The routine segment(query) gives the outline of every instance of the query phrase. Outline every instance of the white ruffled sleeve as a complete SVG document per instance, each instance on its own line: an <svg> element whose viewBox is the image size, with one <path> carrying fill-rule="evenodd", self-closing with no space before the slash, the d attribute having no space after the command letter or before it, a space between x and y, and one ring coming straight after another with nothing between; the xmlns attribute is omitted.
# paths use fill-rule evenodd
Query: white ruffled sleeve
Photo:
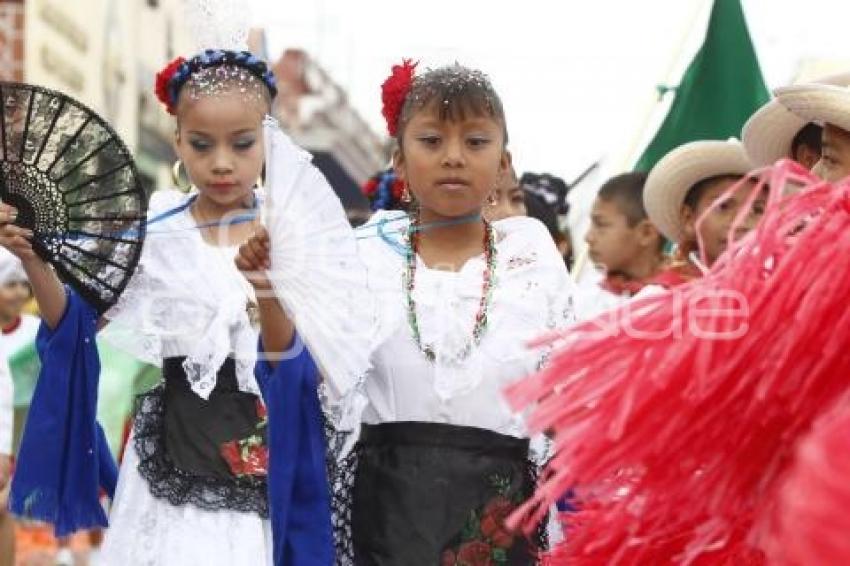
<svg viewBox="0 0 850 566"><path fill-rule="evenodd" d="M156 269L156 250L149 233L146 237L139 263L127 285L115 305L105 312L103 316L110 324L103 333L103 337L114 346L149 364L161 366L163 355L161 333L157 330L163 326L158 321L167 301L158 301L154 298L170 295L170 291ZM178 206L187 196L175 190L161 190L153 193L149 201L148 218L150 219Z"/></svg>
<svg viewBox="0 0 850 566"><path fill-rule="evenodd" d="M510 296L506 298L512 326L524 321L537 337L551 331L573 325L576 320L574 301L576 290L565 264L548 231L540 221L524 216L501 221L496 224L506 235L505 244L500 252L501 278L506 284L506 291ZM535 352L538 370L549 356L546 349Z"/></svg>

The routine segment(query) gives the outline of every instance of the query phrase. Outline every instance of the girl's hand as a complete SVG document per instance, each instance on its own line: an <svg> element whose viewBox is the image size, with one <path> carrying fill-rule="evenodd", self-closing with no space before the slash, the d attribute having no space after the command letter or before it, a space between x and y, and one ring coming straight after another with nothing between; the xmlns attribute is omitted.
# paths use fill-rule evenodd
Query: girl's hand
<svg viewBox="0 0 850 566"><path fill-rule="evenodd" d="M31 285L43 319L51 329L56 327L65 311L67 301L65 291L60 281L51 266L40 258L34 251L30 240L33 235L32 231L13 224L17 217L17 210L4 203L0 203L0 245L6 248L20 259Z"/></svg>
<svg viewBox="0 0 850 566"><path fill-rule="evenodd" d="M271 267L270 260L270 242L267 230L261 225L252 237L239 248L235 261L237 267L256 290L271 290L271 284L266 272Z"/></svg>
<svg viewBox="0 0 850 566"><path fill-rule="evenodd" d="M33 234L30 230L17 226L13 224L17 217L17 210L6 204L0 202L0 245L6 248L24 262L39 260L32 247L30 240Z"/></svg>

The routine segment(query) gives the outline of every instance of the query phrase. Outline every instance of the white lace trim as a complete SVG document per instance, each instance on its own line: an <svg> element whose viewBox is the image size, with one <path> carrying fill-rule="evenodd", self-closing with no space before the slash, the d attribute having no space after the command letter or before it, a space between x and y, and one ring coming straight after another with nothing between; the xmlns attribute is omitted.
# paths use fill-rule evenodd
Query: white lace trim
<svg viewBox="0 0 850 566"><path fill-rule="evenodd" d="M459 359L457 355L469 341L473 324L469 313L477 311L482 285L483 259L473 259L458 273L446 273L425 269L418 270L414 292L423 344L431 345L438 357L433 364L433 385L435 394L444 401L469 393L479 387L492 360L506 361L527 360L529 370L540 369L548 357L549 349L529 350L526 342L551 330L572 325L575 319L572 283L546 229L537 221L525 217L496 222L497 252L496 284L489 313L490 321L479 348L466 358ZM399 219L399 212L375 214L358 234L362 241L361 252L370 269L370 286L379 293L382 308L379 349L392 335L409 332L401 278L404 259L399 252L406 244L404 237L409 221Z"/></svg>
<svg viewBox="0 0 850 566"><path fill-rule="evenodd" d="M246 308L249 299L237 278L242 277L228 259L222 257L234 249L213 249L203 241L185 210L157 224L146 239L140 264L118 302L104 315L110 322L102 336L113 345L148 363L159 366L166 357L187 357L183 366L192 390L205 400L215 387L218 371L227 357L235 358L237 381L241 390L257 394L259 390L254 377L258 331L252 325ZM152 196L148 217L153 217L186 202L189 196L173 191L159 191Z"/></svg>

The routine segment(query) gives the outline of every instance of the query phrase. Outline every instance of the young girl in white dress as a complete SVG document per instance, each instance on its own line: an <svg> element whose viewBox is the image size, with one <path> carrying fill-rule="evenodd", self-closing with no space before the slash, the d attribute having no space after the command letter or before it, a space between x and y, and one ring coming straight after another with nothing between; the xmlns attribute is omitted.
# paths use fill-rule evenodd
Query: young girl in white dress
<svg viewBox="0 0 850 566"><path fill-rule="evenodd" d="M482 216L500 180L509 170L507 126L501 102L485 74L457 65L431 70L415 77L414 66L405 61L384 85L384 114L397 144L393 163L415 212L380 212L357 231L361 259L368 268L369 284L379 306L371 369L352 387L327 382L329 415L350 415L361 407L359 439L347 464L352 480L348 509L336 519L350 518L350 540L338 550L338 562L362 565L459 564L533 564L540 541L531 541L504 528L504 519L535 487L528 436L501 396L504 387L543 365L545 353L528 349L528 341L552 328L566 326L572 319L572 286L563 261L542 223L522 216L490 223ZM284 351L297 331L279 306L270 305L260 313L264 319L263 338L267 351ZM244 270L268 268L269 251L279 244L262 232L242 247L238 261Z"/></svg>
<svg viewBox="0 0 850 566"><path fill-rule="evenodd" d="M263 123L277 89L266 64L247 52L208 50L190 59L173 61L157 78L157 94L176 119L174 145L192 189L188 194L175 190L156 191L150 200L147 235L139 265L118 303L105 313L98 326L107 325L106 334L141 358L162 366L163 383L139 399L132 434L123 460L100 562L111 565L248 565L271 563L263 426L264 410L253 374L258 334L256 297L232 262L237 249L255 230L262 192L255 188L264 166ZM22 259L47 326L46 335L62 332L77 312L90 313L73 292L64 289L51 267L34 254L24 232L9 224L15 213L4 205L2 242Z"/></svg>

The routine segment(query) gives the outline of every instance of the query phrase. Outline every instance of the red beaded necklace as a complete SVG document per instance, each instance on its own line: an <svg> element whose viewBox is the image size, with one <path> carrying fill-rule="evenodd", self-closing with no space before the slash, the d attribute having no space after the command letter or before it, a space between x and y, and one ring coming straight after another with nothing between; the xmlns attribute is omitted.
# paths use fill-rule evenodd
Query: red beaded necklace
<svg viewBox="0 0 850 566"><path fill-rule="evenodd" d="M493 289L496 281L495 274L496 255L495 236L492 226L489 222L484 221L484 245L485 269L483 276L482 293L472 333L472 338L456 356L456 360L460 361L468 357L471 353L473 348L479 345L488 325L488 313L492 298ZM413 295L415 280L419 234L421 230L418 221L414 220L410 224L407 235L408 243L406 257L406 267L403 278L406 295L406 303L408 311L408 320L416 345L429 361L434 362L436 358L436 353L431 345L423 345L419 326L416 305Z"/></svg>

